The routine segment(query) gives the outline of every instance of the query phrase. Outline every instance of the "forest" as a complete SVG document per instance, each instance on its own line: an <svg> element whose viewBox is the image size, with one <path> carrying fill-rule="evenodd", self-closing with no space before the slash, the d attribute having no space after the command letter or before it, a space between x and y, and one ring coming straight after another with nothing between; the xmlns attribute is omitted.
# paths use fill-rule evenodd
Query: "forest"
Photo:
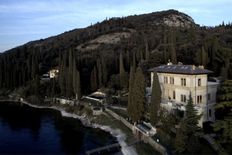
<svg viewBox="0 0 232 155"><path fill-rule="evenodd" d="M54 67L59 67L61 71L59 83L70 74L72 69L71 64L77 71L80 78L81 88L83 94L87 94L101 87L112 87L119 90L121 87L118 79L123 78L129 80L130 67L133 63L137 66L140 66L145 75L147 85L149 78L146 71L150 68L161 64L165 64L170 60L174 63L182 62L184 64L189 64L202 65L206 68L215 72L212 76L221 76L222 79L232 79L232 24L223 24L213 27L206 27L195 24L191 17L183 13L173 10L154 12L154 13L117 18L111 18L82 29L75 29L53 37L30 42L5 52L0 55L0 88L12 89L26 85ZM124 77L121 77L122 67L118 62L123 61L123 67ZM58 92L62 94L64 88L61 83ZM173 16L179 17L173 21ZM167 20L173 25L167 25ZM128 81L125 84L128 90Z"/></svg>

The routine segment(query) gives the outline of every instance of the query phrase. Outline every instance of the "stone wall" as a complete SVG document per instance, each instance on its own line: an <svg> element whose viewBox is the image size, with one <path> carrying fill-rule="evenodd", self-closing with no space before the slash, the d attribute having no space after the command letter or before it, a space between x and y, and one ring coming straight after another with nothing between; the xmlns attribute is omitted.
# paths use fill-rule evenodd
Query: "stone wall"
<svg viewBox="0 0 232 155"><path fill-rule="evenodd" d="M161 145L155 141L155 140L148 136L144 133L141 132L135 129L137 128L135 127L125 119L117 114L111 110L107 108L106 107L106 111L116 119L120 121L126 126L132 130L133 134L139 135L139 139L146 143L150 144L153 148L163 155L167 155L167 152L165 148Z"/></svg>
<svg viewBox="0 0 232 155"><path fill-rule="evenodd" d="M110 114L115 118L118 120L119 120L125 125L132 130L133 130L133 125L127 121L127 120L117 114L111 110L107 108L106 107L106 111Z"/></svg>

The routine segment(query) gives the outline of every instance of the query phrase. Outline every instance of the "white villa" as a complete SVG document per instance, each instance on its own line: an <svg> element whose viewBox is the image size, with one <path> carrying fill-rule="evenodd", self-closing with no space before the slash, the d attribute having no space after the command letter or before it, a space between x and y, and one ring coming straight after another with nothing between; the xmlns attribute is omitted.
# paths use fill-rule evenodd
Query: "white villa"
<svg viewBox="0 0 232 155"><path fill-rule="evenodd" d="M193 103L199 114L202 114L202 117L199 122L199 125L202 126L204 122L211 121L211 122L215 121L214 109L214 105L216 102L216 94L217 90L218 82L208 82L208 74L212 73L212 71L206 69L202 66L197 67L193 65L183 65L181 62L177 65L173 65L170 61L169 64L156 67L149 70L151 73L151 86L149 89L151 94L152 89L153 79L154 72L156 72L158 76L162 92L162 101L161 106L164 107L170 111L174 109L178 109L184 111L185 111L185 106L189 98L190 92L193 100Z"/></svg>

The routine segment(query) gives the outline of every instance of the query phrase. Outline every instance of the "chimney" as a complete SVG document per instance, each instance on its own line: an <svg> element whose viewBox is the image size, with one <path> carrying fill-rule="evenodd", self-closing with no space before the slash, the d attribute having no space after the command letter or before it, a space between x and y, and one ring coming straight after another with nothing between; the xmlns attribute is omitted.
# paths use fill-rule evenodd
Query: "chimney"
<svg viewBox="0 0 232 155"><path fill-rule="evenodd" d="M169 58L167 65L173 65L173 64L170 60Z"/></svg>
<svg viewBox="0 0 232 155"><path fill-rule="evenodd" d="M204 66L202 65L197 67L201 68L199 69L204 69Z"/></svg>
<svg viewBox="0 0 232 155"><path fill-rule="evenodd" d="M182 62L178 62L178 65L183 65L183 63Z"/></svg>

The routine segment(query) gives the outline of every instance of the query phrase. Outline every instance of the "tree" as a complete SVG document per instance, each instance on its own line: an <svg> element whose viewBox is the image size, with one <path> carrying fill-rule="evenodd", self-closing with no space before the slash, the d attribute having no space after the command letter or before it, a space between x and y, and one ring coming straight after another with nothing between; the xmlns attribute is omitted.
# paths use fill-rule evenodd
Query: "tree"
<svg viewBox="0 0 232 155"><path fill-rule="evenodd" d="M179 153L183 152L186 150L189 152L194 153L200 149L195 146L199 146L198 138L196 134L198 129L200 129L198 126L198 120L199 120L201 116L199 115L197 115L197 111L194 108L192 98L190 93L188 102L186 106L185 117L181 120L179 130L178 128L175 140L175 150ZM190 144L190 148L189 146Z"/></svg>
<svg viewBox="0 0 232 155"><path fill-rule="evenodd" d="M68 77L66 78L67 80L67 84L66 82L67 86L67 96L70 97L73 95L73 65L74 67L73 62L73 53L70 49L69 54L69 59L68 64L69 62L68 71Z"/></svg>
<svg viewBox="0 0 232 155"><path fill-rule="evenodd" d="M218 92L217 99L217 103L215 107L216 120L214 124L213 125L214 130L217 134L217 141L225 146L230 154L232 153L232 149L230 147L232 144L232 94L232 80L226 80L228 81L224 81L221 85L221 87Z"/></svg>
<svg viewBox="0 0 232 155"><path fill-rule="evenodd" d="M175 45L176 47L176 36L174 30L172 30L171 35L171 50L170 48L171 52L171 59L172 63L177 64L177 59Z"/></svg>
<svg viewBox="0 0 232 155"><path fill-rule="evenodd" d="M122 51L120 54L120 61L119 59L120 63L119 62L120 66L119 65L120 72L120 84L121 88L127 89L128 87L128 77L127 73L124 68L123 58Z"/></svg>
<svg viewBox="0 0 232 155"><path fill-rule="evenodd" d="M98 57L97 62L97 69L98 73L97 71L98 79L98 86L101 87L103 86L103 82L102 79L103 81L103 77L102 73L103 75L102 70L102 66L101 61Z"/></svg>
<svg viewBox="0 0 232 155"><path fill-rule="evenodd" d="M144 112L145 98L145 79L141 67L138 67L136 71L135 76L133 87L134 90L132 92L134 93L132 94L134 107L133 115L132 115L133 117L131 118L133 122L137 122L141 120L143 116Z"/></svg>
<svg viewBox="0 0 232 155"><path fill-rule="evenodd" d="M134 91L133 93L134 89L133 87L134 85L134 79L135 73L134 69L135 70L133 66L131 66L130 71L129 86L128 102L128 105L127 109L128 115L132 118L134 118L134 108L133 95Z"/></svg>
<svg viewBox="0 0 232 155"><path fill-rule="evenodd" d="M146 53L145 57L146 61L148 61L150 57L149 47L148 46L148 42L146 38L145 41L145 47Z"/></svg>
<svg viewBox="0 0 232 155"><path fill-rule="evenodd" d="M74 57L73 64L73 74L72 72L73 76L73 80L72 78L73 82L73 91L76 97L76 99L80 99L81 97L81 87L80 78L80 74L76 66L76 62Z"/></svg>
<svg viewBox="0 0 232 155"><path fill-rule="evenodd" d="M160 108L161 98L161 94L162 94L159 82L158 76L156 72L154 72L153 77L152 93L151 98L151 103L150 107L151 105L150 112L150 120L153 125L155 125L158 121L158 113Z"/></svg>
<svg viewBox="0 0 232 155"><path fill-rule="evenodd" d="M91 80L90 78L91 86L91 90L92 92L97 90L97 71L95 66L94 66L91 72Z"/></svg>
<svg viewBox="0 0 232 155"><path fill-rule="evenodd" d="M61 58L61 54L59 59L60 63L59 61L60 64L59 69L60 67L59 73L59 77L58 75L59 79L59 83L61 92L62 95L66 95L66 74L67 76L66 72L67 74L66 67L66 54L65 52L63 58Z"/></svg>
<svg viewBox="0 0 232 155"><path fill-rule="evenodd" d="M208 63L208 55L207 50L206 52L204 46L202 46L201 53L201 64L206 67Z"/></svg>
<svg viewBox="0 0 232 155"><path fill-rule="evenodd" d="M167 40L167 36L165 31L164 29L163 40L163 59L165 63L168 62L168 56L169 58L167 51L167 42L168 44Z"/></svg>
<svg viewBox="0 0 232 155"><path fill-rule="evenodd" d="M198 122L201 116L197 114L197 110L195 109L193 105L193 101L190 93L188 102L186 106L186 110L185 114L184 121L186 128L186 132L188 135L193 134L195 134L198 129L199 131Z"/></svg>
<svg viewBox="0 0 232 155"><path fill-rule="evenodd" d="M102 80L104 87L107 83L108 77L107 68L107 67L106 63L105 58L102 57L101 61L102 67Z"/></svg>
<svg viewBox="0 0 232 155"><path fill-rule="evenodd" d="M76 74L75 72L77 78L76 79L77 91L76 89L77 99L81 99L81 85L80 78L80 74L78 70L76 70Z"/></svg>
<svg viewBox="0 0 232 155"><path fill-rule="evenodd" d="M182 122L181 122L178 129L177 128L176 136L174 144L175 150L177 153L181 153L185 151L186 147L186 143L187 137L185 130L186 130L185 128L185 124Z"/></svg>

